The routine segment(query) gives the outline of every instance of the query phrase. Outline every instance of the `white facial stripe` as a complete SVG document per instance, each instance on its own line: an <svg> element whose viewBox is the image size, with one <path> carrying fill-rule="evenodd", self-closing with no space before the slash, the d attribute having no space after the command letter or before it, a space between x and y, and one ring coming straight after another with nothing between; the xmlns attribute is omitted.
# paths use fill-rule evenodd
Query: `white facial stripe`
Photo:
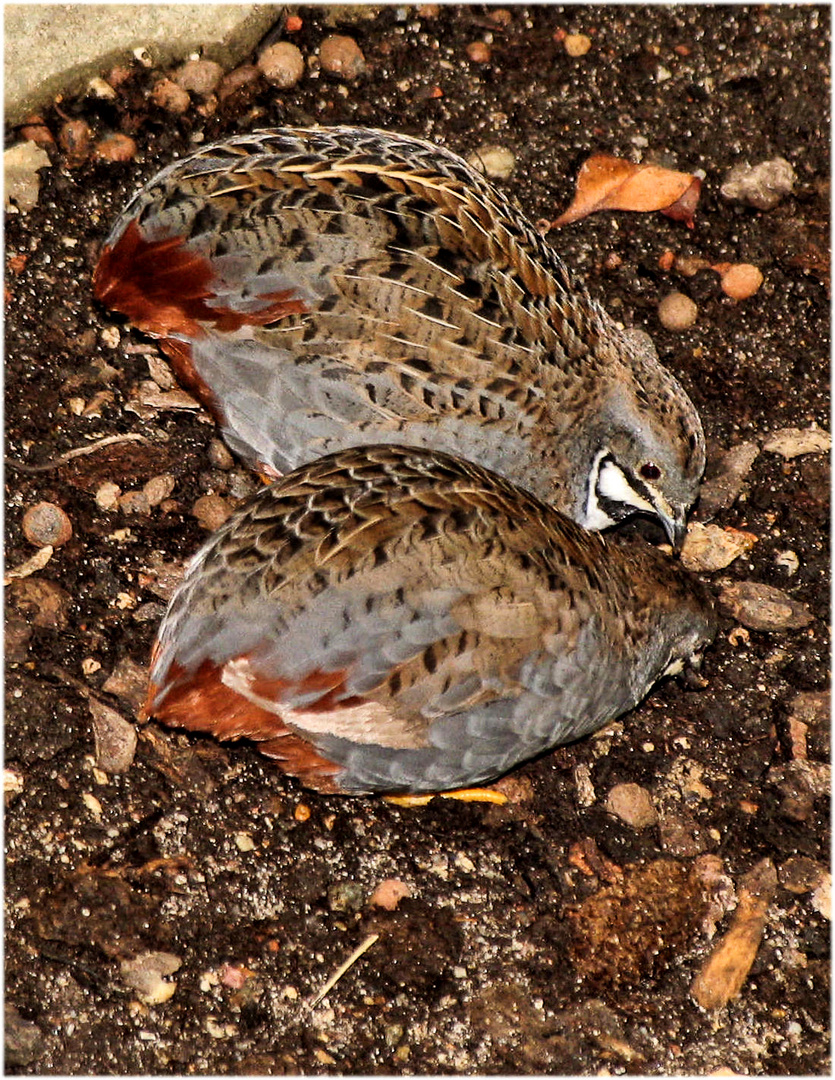
<svg viewBox="0 0 835 1080"><path fill-rule="evenodd" d="M652 514L656 512L655 506L641 496L629 482L626 476L619 466L611 460L607 460L600 471L597 487L600 495L615 502L629 505ZM648 488L652 487L647 483Z"/></svg>

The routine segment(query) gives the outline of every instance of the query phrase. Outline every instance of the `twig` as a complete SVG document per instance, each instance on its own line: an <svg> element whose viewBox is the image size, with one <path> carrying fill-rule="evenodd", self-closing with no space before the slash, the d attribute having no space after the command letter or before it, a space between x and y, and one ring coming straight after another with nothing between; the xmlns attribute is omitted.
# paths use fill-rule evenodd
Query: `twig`
<svg viewBox="0 0 835 1080"><path fill-rule="evenodd" d="M126 434L108 436L87 445L73 449L48 462L37 465L29 465L9 458L5 458L5 464L13 469L27 473L38 473L52 470L75 458L93 453L108 445L129 441L150 442L145 436L137 433L128 433Z"/></svg>
<svg viewBox="0 0 835 1080"><path fill-rule="evenodd" d="M311 1009L315 1008L339 980L349 969L378 939L380 935L374 932L366 938L337 969L307 1006Z"/></svg>

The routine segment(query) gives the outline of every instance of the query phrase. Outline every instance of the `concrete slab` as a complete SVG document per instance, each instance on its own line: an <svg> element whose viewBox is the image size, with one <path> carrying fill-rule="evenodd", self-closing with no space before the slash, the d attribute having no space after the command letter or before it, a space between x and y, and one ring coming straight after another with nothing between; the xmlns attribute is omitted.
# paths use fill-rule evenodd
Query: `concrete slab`
<svg viewBox="0 0 835 1080"><path fill-rule="evenodd" d="M146 49L155 63L166 64L184 59L190 52L200 49L203 55L230 68L251 51L284 10L277 4L6 4L4 9L5 37L4 87L6 120L15 124L60 94L81 92L91 77L105 73L115 62L131 59L135 49Z"/></svg>

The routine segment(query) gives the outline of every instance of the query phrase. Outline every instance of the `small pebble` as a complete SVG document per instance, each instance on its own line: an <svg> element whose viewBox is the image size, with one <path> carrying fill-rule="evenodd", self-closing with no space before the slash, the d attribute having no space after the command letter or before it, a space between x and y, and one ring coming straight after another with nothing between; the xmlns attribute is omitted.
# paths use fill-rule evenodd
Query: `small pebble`
<svg viewBox="0 0 835 1080"><path fill-rule="evenodd" d="M285 27L286 32L291 33L295 33L302 29L303 21L298 15L289 15L286 20Z"/></svg>
<svg viewBox="0 0 835 1080"><path fill-rule="evenodd" d="M66 157L68 165L76 165L85 161L90 152L92 136L89 126L84 120L69 120L63 124L59 133L59 144Z"/></svg>
<svg viewBox="0 0 835 1080"><path fill-rule="evenodd" d="M150 377L161 390L170 390L174 388L176 383L173 373L165 360L155 355L146 356Z"/></svg>
<svg viewBox="0 0 835 1080"><path fill-rule="evenodd" d="M190 60L181 66L173 75L174 81L184 90L205 98L214 93L223 77L223 69L220 64L210 60Z"/></svg>
<svg viewBox="0 0 835 1080"><path fill-rule="evenodd" d="M114 162L125 162L133 160L137 153L137 144L131 137L120 133L115 133L97 142L94 148L94 156L100 160Z"/></svg>
<svg viewBox="0 0 835 1080"><path fill-rule="evenodd" d="M468 56L474 63L485 64L491 60L492 51L490 45L483 41L474 41L467 45L466 51Z"/></svg>
<svg viewBox="0 0 835 1080"><path fill-rule="evenodd" d="M112 84L99 76L92 77L87 85L87 95L101 100L114 101L118 96Z"/></svg>
<svg viewBox="0 0 835 1080"><path fill-rule="evenodd" d="M588 53L591 47L592 43L591 39L585 34L567 34L563 41L563 46L566 53L573 58L578 58Z"/></svg>
<svg viewBox="0 0 835 1080"><path fill-rule="evenodd" d="M297 46L289 42L283 41L275 44L264 50L259 57L257 66L269 83L280 89L286 89L295 86L302 77L305 71L305 63L303 55Z"/></svg>
<svg viewBox="0 0 835 1080"><path fill-rule="evenodd" d="M4 657L7 663L22 663L28 658L28 644L32 634L32 628L27 621L7 613L4 625Z"/></svg>
<svg viewBox="0 0 835 1080"><path fill-rule="evenodd" d="M233 499L242 500L249 497L255 493L257 486L251 474L243 470L236 469L229 474L228 493Z"/></svg>
<svg viewBox="0 0 835 1080"><path fill-rule="evenodd" d="M672 292L661 301L658 307L658 315L662 326L671 331L682 331L689 328L695 323L698 312L697 305L688 297L678 292Z"/></svg>
<svg viewBox="0 0 835 1080"><path fill-rule="evenodd" d="M104 703L91 696L88 700L92 720L95 748L96 765L107 774L117 774L126 772L130 767L134 759L137 742L137 730L115 710Z"/></svg>
<svg viewBox="0 0 835 1080"><path fill-rule="evenodd" d="M181 115L188 111L192 101L187 91L175 82L169 79L163 79L155 84L150 96L152 101L158 106L173 115Z"/></svg>
<svg viewBox="0 0 835 1080"><path fill-rule="evenodd" d="M4 151L4 205L8 211L26 213L37 204L40 189L39 170L50 165L49 155L41 147L32 142L22 142L12 146Z"/></svg>
<svg viewBox="0 0 835 1080"><path fill-rule="evenodd" d="M208 455L210 463L216 468L226 471L232 470L234 463L234 458L224 443L218 439L211 439L208 449Z"/></svg>
<svg viewBox="0 0 835 1080"><path fill-rule="evenodd" d="M386 879L375 888L368 901L369 905L379 907L389 911L395 910L401 900L411 895L411 891L406 883L398 879Z"/></svg>
<svg viewBox="0 0 835 1080"><path fill-rule="evenodd" d="M127 656L118 661L111 674L102 686L103 691L113 695L136 712L144 702L147 693L148 671L147 667L136 663Z"/></svg>
<svg viewBox="0 0 835 1080"><path fill-rule="evenodd" d="M111 349L115 349L119 346L121 339L119 328L115 326L109 326L102 329L99 336L102 344L106 347Z"/></svg>
<svg viewBox="0 0 835 1080"><path fill-rule="evenodd" d="M22 524L24 535L29 542L38 547L49 545L56 547L66 544L72 536L72 527L69 517L59 506L48 502L40 502L28 509L24 515Z"/></svg>
<svg viewBox="0 0 835 1080"><path fill-rule="evenodd" d="M726 199L743 202L760 210L770 210L777 206L781 200L792 192L796 178L794 170L790 163L782 157L778 157L751 167L746 161L736 166L731 170L720 188L721 193Z"/></svg>
<svg viewBox="0 0 835 1080"><path fill-rule="evenodd" d="M242 65L225 75L219 84L217 90L217 96L222 101L241 91L254 91L261 77L259 70L253 65Z"/></svg>
<svg viewBox="0 0 835 1080"><path fill-rule="evenodd" d="M710 463L710 476L703 482L700 494L700 507L709 518L718 510L730 507L742 492L745 481L759 453L759 445L753 442L739 444L717 455Z"/></svg>
<svg viewBox="0 0 835 1080"><path fill-rule="evenodd" d="M497 8L493 9L489 9L486 17L497 26L506 27L511 24L513 17L511 11L506 8Z"/></svg>
<svg viewBox="0 0 835 1080"><path fill-rule="evenodd" d="M129 513L148 514L150 511L150 504L144 491L135 490L129 491L120 496L118 501L119 509L124 513Z"/></svg>
<svg viewBox="0 0 835 1080"><path fill-rule="evenodd" d="M180 968L181 960L173 954L161 952L145 952L134 959L122 960L121 965L121 976L124 983L130 988L136 991L140 1001L147 1005L159 1005L169 1000L177 990L177 982L165 982L164 977L172 974Z"/></svg>
<svg viewBox="0 0 835 1080"><path fill-rule="evenodd" d="M495 179L508 179L514 170L516 159L514 153L508 148L493 144L485 144L477 149L474 153L468 156L467 160L473 167L483 172L489 177Z"/></svg>
<svg viewBox="0 0 835 1080"><path fill-rule="evenodd" d="M208 494L197 499L192 508L192 514L202 527L210 531L214 531L218 528L227 520L231 513L231 508L223 497L215 494Z"/></svg>
<svg viewBox="0 0 835 1080"><path fill-rule="evenodd" d="M350 80L354 80L364 73L366 69L366 62L361 49L353 38L342 35L330 35L321 42L319 57L322 70L330 74Z"/></svg>
<svg viewBox="0 0 835 1080"><path fill-rule="evenodd" d="M158 506L162 501L170 496L174 488L176 482L174 476L170 474L161 474L150 479L142 489L150 507Z"/></svg>
<svg viewBox="0 0 835 1080"><path fill-rule="evenodd" d="M648 791L639 785L632 783L624 783L613 786L606 799L606 809L627 824L639 829L648 827L657 823L658 816Z"/></svg>
<svg viewBox="0 0 835 1080"><path fill-rule="evenodd" d="M68 613L71 603L71 597L62 587L53 582L38 578L29 578L13 581L7 586L6 595L11 606L33 626L53 630L65 630L68 624Z"/></svg>
<svg viewBox="0 0 835 1080"><path fill-rule="evenodd" d="M118 505L118 501L121 491L120 486L112 482L105 482L100 485L95 494L95 501L100 510L111 511L116 509Z"/></svg>
<svg viewBox="0 0 835 1080"><path fill-rule="evenodd" d="M364 895L362 887L354 882L341 882L329 887L327 891L329 910L336 912L358 911L363 907Z"/></svg>
<svg viewBox="0 0 835 1080"><path fill-rule="evenodd" d="M729 297L739 300L746 299L755 294L763 284L763 275L757 267L750 264L733 264L721 277L721 288Z"/></svg>

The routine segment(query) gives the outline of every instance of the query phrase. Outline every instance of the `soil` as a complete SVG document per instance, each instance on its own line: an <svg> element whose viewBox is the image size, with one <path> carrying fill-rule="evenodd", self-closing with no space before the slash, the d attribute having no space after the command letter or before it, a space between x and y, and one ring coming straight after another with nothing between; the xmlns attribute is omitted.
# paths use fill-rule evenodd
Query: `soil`
<svg viewBox="0 0 835 1080"><path fill-rule="evenodd" d="M24 510L46 500L68 514L74 535L39 571L10 585L6 629L6 1070L15 1073L455 1073L829 1073L828 775L829 463L825 452L787 458L761 448L736 495L710 511L713 524L754 534L758 542L724 569L702 575L716 593L729 583L754 581L776 587L814 616L803 627L755 630L727 614L702 671L707 687L695 692L669 679L619 724L518 770L505 807L435 800L422 810L305 792L252 749L143 725L130 767L108 772L92 729L134 720L155 629L179 567L206 537L191 508L206 493L234 501L255 483L211 444L217 433L205 412L137 404L137 388L159 372L154 344L93 303L89 281L112 217L154 171L197 143L280 123L370 124L428 137L465 154L495 142L516 154L514 175L502 182L533 219L553 219L569 202L580 163L597 150L707 174L692 231L660 214L600 213L550 235L593 292L622 321L646 329L702 413L713 472L722 474L723 451L787 428L829 427L829 10L823 6L647 6L470 8L299 8L300 30L275 29L310 58L334 27L359 42L368 70L352 83L310 70L293 89L277 91L256 78L201 114L199 98L177 116L149 98L162 73L135 63L110 99L61 100L42 117L56 141L67 120L85 120L93 142L115 131L131 135L138 151L124 163L94 158L83 142L51 143L36 207L6 219L6 569L19 567L37 551L21 531ZM737 996L713 1011L696 1004L690 986L719 940L752 908L756 956ZM723 199L718 189L731 166L785 157L797 173L793 192L768 212ZM741 303L725 297L713 270L688 277L658 267L666 250L711 262L753 262L765 275L762 289ZM639 784L660 816L639 828L606 810L611 788ZM696 325L680 334L661 329L656 304L675 288L699 304ZM136 493L158 475L174 477L170 497L103 509L102 483ZM25 471L99 438L129 434L146 440L113 443L44 471ZM371 934L379 935L318 1005L309 999ZM394 878L409 892L392 911L371 900L376 886ZM592 49L570 58L563 33L587 33ZM126 964L138 957L151 972L143 985ZM489 44L486 63L469 59L471 42ZM771 883L750 903L750 873Z"/></svg>

